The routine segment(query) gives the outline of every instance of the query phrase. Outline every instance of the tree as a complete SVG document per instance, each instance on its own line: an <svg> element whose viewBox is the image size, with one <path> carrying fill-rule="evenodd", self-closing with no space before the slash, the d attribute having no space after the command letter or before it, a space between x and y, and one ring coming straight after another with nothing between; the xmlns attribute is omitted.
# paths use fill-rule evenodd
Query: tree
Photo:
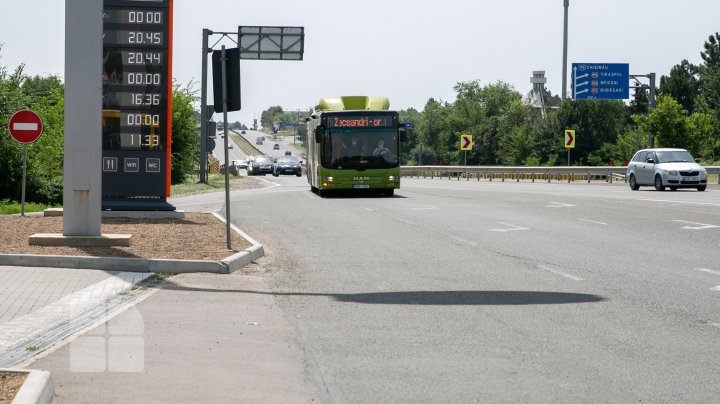
<svg viewBox="0 0 720 404"><path fill-rule="evenodd" d="M718 119L720 119L720 32L710 36L704 46L704 51L700 53L704 63L698 69L700 85L700 97L702 98L703 104L706 110L701 112L711 113Z"/></svg>
<svg viewBox="0 0 720 404"><path fill-rule="evenodd" d="M679 64L674 66L671 70L669 76L661 76L659 92L665 94L672 96L688 113L693 113L695 109L695 100L699 93L698 67L690 63L685 59Z"/></svg>
<svg viewBox="0 0 720 404"><path fill-rule="evenodd" d="M419 157L416 150L419 143L419 140L415 129L407 129L406 134L406 141L400 143L400 152L401 164L412 165L417 164ZM421 118L421 113L413 108L399 111L399 122L404 123L411 123L416 128Z"/></svg>
<svg viewBox="0 0 720 404"><path fill-rule="evenodd" d="M17 67L14 72L9 73L5 66L0 65L0 173L0 195L4 198L9 198L19 201L21 194L22 160L22 147L11 138L8 131L8 122L13 113L19 110L28 108L30 99L22 91L21 86L23 78L23 65Z"/></svg>
<svg viewBox="0 0 720 404"><path fill-rule="evenodd" d="M275 119L275 115L284 113L281 106L274 106L262 112L261 117L261 125L265 128L272 128Z"/></svg>
<svg viewBox="0 0 720 404"><path fill-rule="evenodd" d="M419 162L424 165L429 164L437 164L440 159L446 159L445 152L441 146L441 137L448 132L448 127L447 123L449 106L445 103L442 103L431 98L426 103L423 112L416 129L418 144L415 151L419 156Z"/></svg>
<svg viewBox="0 0 720 404"><path fill-rule="evenodd" d="M661 95L658 100L658 106L645 116L639 114L633 117L637 124L637 131L647 136L652 133L656 147L674 147L687 149L694 155L699 156L705 153L713 153L715 145L712 139L712 118L709 114L697 113L689 115L678 102L668 95Z"/></svg>
<svg viewBox="0 0 720 404"><path fill-rule="evenodd" d="M196 164L199 145L199 135L198 128L200 123L193 110L193 104L198 100L197 91L194 87L193 81L184 86L173 80L172 119L172 145L171 150L172 154L171 167L171 183L175 184L184 182L185 178L193 174Z"/></svg>

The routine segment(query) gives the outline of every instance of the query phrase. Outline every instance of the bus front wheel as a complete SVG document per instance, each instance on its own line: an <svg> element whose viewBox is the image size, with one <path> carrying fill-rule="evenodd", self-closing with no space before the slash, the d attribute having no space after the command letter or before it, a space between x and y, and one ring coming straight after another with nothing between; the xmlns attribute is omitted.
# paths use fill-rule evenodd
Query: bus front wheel
<svg viewBox="0 0 720 404"><path fill-rule="evenodd" d="M392 197L394 194L394 189L387 189L384 191L384 195L387 197Z"/></svg>

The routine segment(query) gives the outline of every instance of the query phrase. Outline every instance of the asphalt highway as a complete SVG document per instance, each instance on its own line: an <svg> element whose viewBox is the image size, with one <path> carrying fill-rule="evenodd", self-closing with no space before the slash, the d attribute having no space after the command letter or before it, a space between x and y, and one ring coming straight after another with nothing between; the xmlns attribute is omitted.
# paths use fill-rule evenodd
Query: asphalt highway
<svg viewBox="0 0 720 404"><path fill-rule="evenodd" d="M269 188L232 193L232 221L265 245L266 257L259 262L305 356L306 371L326 402L542 402L715 401L719 395L720 321L720 188L711 185L707 191L633 192L625 184L531 183L405 179L395 197L339 195L323 199L310 192L305 177L267 177Z"/></svg>

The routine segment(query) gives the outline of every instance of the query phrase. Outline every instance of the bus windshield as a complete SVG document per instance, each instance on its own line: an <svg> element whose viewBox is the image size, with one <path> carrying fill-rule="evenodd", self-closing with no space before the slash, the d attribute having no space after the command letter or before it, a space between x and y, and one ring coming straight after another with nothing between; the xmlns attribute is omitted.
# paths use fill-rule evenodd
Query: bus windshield
<svg viewBox="0 0 720 404"><path fill-rule="evenodd" d="M329 129L323 138L322 159L322 165L327 168L345 169L379 168L389 168L398 166L397 137L397 130L392 128L347 128L338 129Z"/></svg>

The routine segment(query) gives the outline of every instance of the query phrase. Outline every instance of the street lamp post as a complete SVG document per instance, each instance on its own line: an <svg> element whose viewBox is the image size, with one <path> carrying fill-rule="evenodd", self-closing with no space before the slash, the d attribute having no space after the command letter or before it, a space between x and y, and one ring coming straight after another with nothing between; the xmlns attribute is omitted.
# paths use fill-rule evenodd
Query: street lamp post
<svg viewBox="0 0 720 404"><path fill-rule="evenodd" d="M568 37L568 16L569 0L563 0L564 4L564 19L563 42L563 55L562 78L562 89L561 100L565 100L567 92L567 59Z"/></svg>

